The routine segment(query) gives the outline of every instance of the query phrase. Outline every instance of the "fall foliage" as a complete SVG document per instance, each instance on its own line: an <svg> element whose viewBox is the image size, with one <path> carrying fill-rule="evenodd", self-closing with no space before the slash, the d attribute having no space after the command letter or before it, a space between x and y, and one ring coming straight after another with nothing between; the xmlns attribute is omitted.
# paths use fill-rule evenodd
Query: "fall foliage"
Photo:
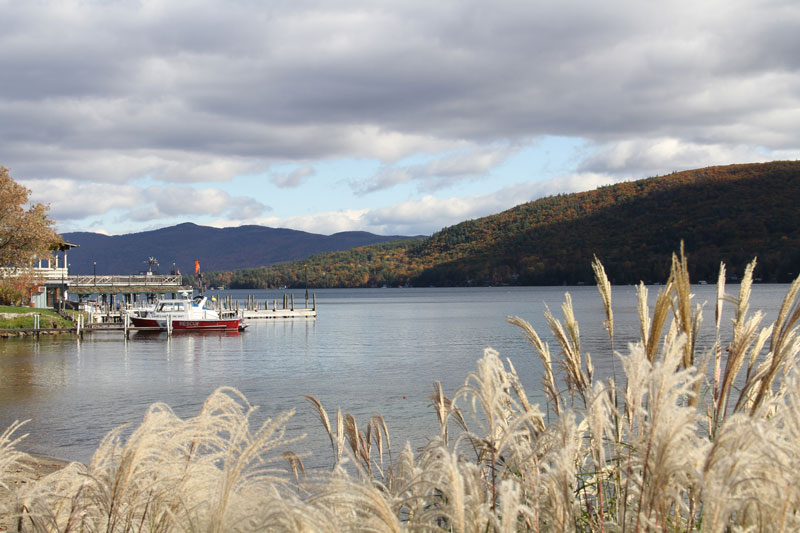
<svg viewBox="0 0 800 533"><path fill-rule="evenodd" d="M12 180L7 168L0 167L0 268L14 267L11 271L6 270L0 278L0 303L21 304L30 299L30 295L38 286L38 280L27 270L36 256L45 256L61 239L54 229L54 221L47 216L48 206L37 202L25 208L31 191Z"/></svg>
<svg viewBox="0 0 800 533"><path fill-rule="evenodd" d="M616 184L581 193L559 195L525 203L501 213L447 227L428 238L373 245L255 269L204 274L208 284L237 288L303 287L307 278L309 287L375 287L384 286L549 285L593 283L592 261L595 255L602 260L613 284L630 284L662 280L669 271L669 254L683 242L690 259L690 273L692 281L715 279L720 260L726 262L730 280L740 279L749 260L758 256L757 279L773 282L789 282L800 270L800 162L778 162L710 167Z"/></svg>
<svg viewBox="0 0 800 533"><path fill-rule="evenodd" d="M39 203L32 204L25 210L25 205L28 201L30 190L14 181L5 167L0 167L0 266L27 266L38 255L42 256L48 253L52 246L60 241L60 237L56 233L53 227L55 222L47 216L49 206Z"/></svg>

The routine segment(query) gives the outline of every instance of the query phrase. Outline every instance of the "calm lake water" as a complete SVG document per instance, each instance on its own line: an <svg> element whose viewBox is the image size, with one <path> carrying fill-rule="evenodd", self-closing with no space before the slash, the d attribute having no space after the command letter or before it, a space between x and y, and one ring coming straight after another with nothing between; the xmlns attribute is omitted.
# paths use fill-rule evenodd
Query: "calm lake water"
<svg viewBox="0 0 800 533"><path fill-rule="evenodd" d="M418 447L437 432L437 421L428 399L433 381L440 381L449 396L462 384L487 346L513 362L532 401L544 403L539 390L540 366L521 330L505 322L508 315L526 318L549 344L555 357L559 352L542 317L546 305L560 318L565 291L570 293L580 326L583 350L591 353L598 374L610 375L611 363L601 298L594 286L577 287L474 288L466 289L317 289L318 317L313 320L250 321L249 329L240 334L205 333L176 335L133 333L127 341L120 332L90 333L80 340L71 335L24 339L0 339L0 430L16 420L30 420L22 449L64 459L87 462L105 433L122 423L139 423L150 403L167 402L182 418L196 414L207 396L220 386L234 386L260 409L255 423L293 408L297 411L289 424L290 436L309 435L296 449L314 452L313 462L329 463L330 443L314 412L302 395L314 395L334 417L337 406L354 415L361 426L379 412L387 421L394 450L399 451L407 440ZM624 286L613 289L617 350L639 337L634 287ZM750 312L760 309L773 321L788 285L754 285ZM715 285L694 286L695 302L704 305L704 332L700 344L713 344ZM231 295L244 301L249 293L260 300L282 298L278 291L223 291L209 294ZM738 295L739 285L727 285L727 294ZM659 287L650 286L651 308ZM303 290L294 292L296 302L302 301ZM723 332L731 330L727 319Z"/></svg>

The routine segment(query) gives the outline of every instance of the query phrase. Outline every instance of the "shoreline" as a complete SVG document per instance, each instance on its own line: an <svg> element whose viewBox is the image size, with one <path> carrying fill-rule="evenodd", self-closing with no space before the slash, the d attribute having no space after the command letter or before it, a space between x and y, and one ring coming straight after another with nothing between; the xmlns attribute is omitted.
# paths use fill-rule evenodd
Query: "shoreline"
<svg viewBox="0 0 800 533"><path fill-rule="evenodd" d="M9 488L0 487L0 531L14 531L16 527L16 520L9 515L14 503L13 491L26 484L40 479L67 466L71 462L46 456L24 452L27 456L20 460L10 472L4 476L3 481Z"/></svg>

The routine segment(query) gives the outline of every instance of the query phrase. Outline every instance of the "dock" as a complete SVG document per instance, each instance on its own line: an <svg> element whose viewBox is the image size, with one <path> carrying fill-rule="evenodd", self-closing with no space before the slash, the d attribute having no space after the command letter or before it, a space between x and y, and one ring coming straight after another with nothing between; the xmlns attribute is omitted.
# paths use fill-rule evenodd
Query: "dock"
<svg viewBox="0 0 800 533"><path fill-rule="evenodd" d="M282 309L262 309L258 310L245 310L243 313L245 319L301 319L316 318L316 309L298 309L294 310Z"/></svg>
<svg viewBox="0 0 800 533"><path fill-rule="evenodd" d="M126 338L131 331L166 331L170 334L169 328L147 327L134 327L130 325L129 317L143 312L147 302L139 300L125 302L116 309L108 303L83 303L80 310L86 313L77 315L74 328L42 328L6 330L0 330L0 337L15 336L34 336L63 333L75 334L80 337L85 333L106 332L123 332ZM220 298L215 297L209 302L221 317L242 317L246 320L276 320L315 319L317 315L316 295L312 295L310 300L306 298L303 306L295 305L294 295L283 295L282 299L265 300L261 301L249 294L244 301L228 296Z"/></svg>
<svg viewBox="0 0 800 533"><path fill-rule="evenodd" d="M215 308L222 316L241 313L246 320L251 319L257 320L262 319L305 319L316 318L317 314L316 303L316 297L312 294L311 302L307 296L303 307L295 306L294 295L284 295L280 306L278 299L260 301L251 295L247 297L246 302L241 305L239 300L234 300L229 296L215 302Z"/></svg>
<svg viewBox="0 0 800 533"><path fill-rule="evenodd" d="M116 306L109 301L99 302L81 302L79 309L82 313L76 316L75 327L67 328L38 328L0 330L0 337L23 336L35 336L53 334L72 334L82 337L84 333L107 332L123 332L126 338L131 331L165 331L172 333L167 328L147 327L134 327L130 325L129 317L144 312L148 302L131 296ZM284 294L281 300L258 300L252 295L248 295L246 300L233 299L230 295L219 298L213 297L209 303L211 307L217 311L221 317L242 317L246 320L304 320L317 318L316 296L312 294L310 299L306 296L303 306L295 305L294 294ZM131 288L130 280L126 279L122 284L119 280L108 280L109 285L126 285ZM164 290L174 289L176 285L167 285L162 282L158 288ZM82 286L83 290L92 290L85 286ZM95 288L100 284L89 286ZM141 279L133 282L141 283Z"/></svg>

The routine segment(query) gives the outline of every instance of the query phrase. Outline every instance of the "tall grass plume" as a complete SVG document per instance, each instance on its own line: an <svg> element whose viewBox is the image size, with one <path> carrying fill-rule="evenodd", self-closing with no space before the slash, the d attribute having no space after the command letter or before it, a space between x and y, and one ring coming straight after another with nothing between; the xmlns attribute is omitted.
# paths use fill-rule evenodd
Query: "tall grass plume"
<svg viewBox="0 0 800 533"><path fill-rule="evenodd" d="M764 326L764 313L748 309L755 261L747 268L737 295L725 294L725 266L721 266L715 305L715 345L699 353L696 340L703 308L693 300L687 258L681 250L651 310L645 285L636 288L640 338L624 347L615 345L611 285L599 260L594 262L610 350L619 370L611 380L596 379L590 355L582 350L580 329L567 293L560 318L545 309L548 336L539 334L526 319L509 317L531 344L533 361L542 366L543 407L533 403L513 365L488 347L458 389L448 392L437 382L429 399L439 426L419 451L388 431L391 422L378 415L362 421L338 408L334 417L316 398L305 396L331 446L329 469L305 469L302 437L287 434L288 411L255 426L251 418L256 409L235 389L222 388L211 395L195 417L179 418L166 404L151 405L138 427L120 427L107 435L87 465L75 464L15 491L15 502L6 512L14 513L18 530L28 532L412 531L495 532L530 531L796 531L800 527L800 379L797 362L800 351L800 277L790 287L774 323ZM0 484L23 457L15 424L0 436ZM723 303L733 304L733 319L726 325L721 320Z"/></svg>

